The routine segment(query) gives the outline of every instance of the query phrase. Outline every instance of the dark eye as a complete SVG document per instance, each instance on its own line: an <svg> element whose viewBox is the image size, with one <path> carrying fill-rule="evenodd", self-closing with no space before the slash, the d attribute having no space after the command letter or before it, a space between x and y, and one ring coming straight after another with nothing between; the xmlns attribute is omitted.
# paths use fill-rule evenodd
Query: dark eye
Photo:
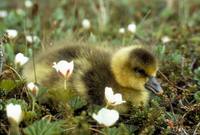
<svg viewBox="0 0 200 135"><path fill-rule="evenodd" d="M135 68L134 69L135 73L136 73L143 76L147 76L145 70L137 67Z"/></svg>

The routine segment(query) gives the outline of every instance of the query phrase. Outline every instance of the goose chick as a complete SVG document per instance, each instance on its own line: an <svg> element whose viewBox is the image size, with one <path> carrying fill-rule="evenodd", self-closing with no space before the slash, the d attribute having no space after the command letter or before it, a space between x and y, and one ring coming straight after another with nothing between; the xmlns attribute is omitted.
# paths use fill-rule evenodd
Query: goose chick
<svg viewBox="0 0 200 135"><path fill-rule="evenodd" d="M138 106L147 104L149 98L149 94L148 90L150 90L157 94L161 94L162 90L159 84L155 79L156 73L158 69L158 65L155 57L151 53L141 46L131 46L122 48L118 50L114 53L104 48L100 48L88 45L69 45L65 46L57 47L40 55L36 57L36 67L37 83L49 88L50 89L57 89L61 86L63 86L63 82L62 78L57 75L55 71L52 67L52 63L61 60L74 61L74 71L67 83L68 89L76 91L82 96L86 98L89 103L94 104L100 105L105 104L104 91L105 87L112 87L114 91L121 93L124 99L129 102L133 105ZM30 63L26 65L23 71L24 76L26 77L28 81L34 81L34 73L31 69L32 65L30 61Z"/></svg>

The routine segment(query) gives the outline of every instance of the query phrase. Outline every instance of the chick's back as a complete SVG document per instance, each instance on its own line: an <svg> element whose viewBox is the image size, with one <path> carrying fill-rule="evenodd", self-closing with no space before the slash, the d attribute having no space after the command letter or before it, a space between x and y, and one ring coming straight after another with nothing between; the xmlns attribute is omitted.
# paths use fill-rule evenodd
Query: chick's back
<svg viewBox="0 0 200 135"><path fill-rule="evenodd" d="M110 86L115 83L113 76L111 72L110 65L111 54L108 50L104 48L100 48L89 45L69 45L67 46L54 47L51 49L46 51L39 54L35 59L35 69L37 82L41 85L50 89L58 89L63 88L63 78L57 74L57 72L52 68L53 62L57 62L61 60L66 60L69 62L73 60L74 62L74 70L71 77L67 82L67 87L68 89L76 91L90 102L97 104L103 104L104 100L104 89L106 86ZM29 62L25 67L22 74L26 77L27 81L35 81L33 66L33 62Z"/></svg>

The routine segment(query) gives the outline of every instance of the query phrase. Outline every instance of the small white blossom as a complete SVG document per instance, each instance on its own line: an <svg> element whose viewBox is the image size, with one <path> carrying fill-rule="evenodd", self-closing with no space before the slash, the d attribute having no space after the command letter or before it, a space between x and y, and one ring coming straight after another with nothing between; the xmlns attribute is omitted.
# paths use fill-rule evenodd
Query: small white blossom
<svg viewBox="0 0 200 135"><path fill-rule="evenodd" d="M105 97L109 105L113 105L114 106L119 105L126 102L126 100L125 102L122 98L122 95L119 93L114 94L112 88L108 87L106 87L105 90Z"/></svg>
<svg viewBox="0 0 200 135"><path fill-rule="evenodd" d="M32 82L31 82L27 84L28 91L29 89L31 93L35 96L39 95L38 94L39 89L37 85L36 85Z"/></svg>
<svg viewBox="0 0 200 135"><path fill-rule="evenodd" d="M7 29L6 32L8 36L9 39L13 39L17 37L18 33L18 31L14 29Z"/></svg>
<svg viewBox="0 0 200 135"><path fill-rule="evenodd" d="M19 8L16 10L16 13L21 16L25 16L25 11L23 9Z"/></svg>
<svg viewBox="0 0 200 135"><path fill-rule="evenodd" d="M0 10L0 18L6 18L4 17L8 16L8 12L5 10Z"/></svg>
<svg viewBox="0 0 200 135"><path fill-rule="evenodd" d="M53 68L55 68L58 73L59 73L67 79L69 79L69 77L70 77L72 73L74 68L74 64L73 61L69 62L65 61L66 60L62 60L57 63L55 61L53 64Z"/></svg>
<svg viewBox="0 0 200 135"><path fill-rule="evenodd" d="M29 58L25 56L23 55L25 54L19 53L17 55L16 53L15 60L15 64L19 64L21 66L28 62Z"/></svg>
<svg viewBox="0 0 200 135"><path fill-rule="evenodd" d="M33 2L30 0L25 0L24 4L26 8L31 8L33 6Z"/></svg>
<svg viewBox="0 0 200 135"><path fill-rule="evenodd" d="M102 124L108 127L113 125L119 118L119 113L115 110L110 110L106 108L102 108L97 114L93 113L92 117L100 124Z"/></svg>
<svg viewBox="0 0 200 135"><path fill-rule="evenodd" d="M20 123L22 120L22 114L23 116L21 106L16 104L17 105L15 105L11 103L7 105L6 108L6 113L8 118L11 119L18 124L20 124Z"/></svg>
<svg viewBox="0 0 200 135"><path fill-rule="evenodd" d="M171 41L171 39L167 36L163 36L161 40L162 40L162 43L167 43Z"/></svg>
<svg viewBox="0 0 200 135"><path fill-rule="evenodd" d="M29 43L39 42L40 40L38 36L33 36L30 35L26 36L26 41Z"/></svg>
<svg viewBox="0 0 200 135"><path fill-rule="evenodd" d="M82 27L85 29L90 29L91 25L90 21L87 19L83 19L82 23Z"/></svg>
<svg viewBox="0 0 200 135"><path fill-rule="evenodd" d="M136 24L134 23L132 23L128 25L128 31L132 33L135 33L136 31Z"/></svg>
<svg viewBox="0 0 200 135"><path fill-rule="evenodd" d="M125 28L120 28L119 31L120 34L124 34L125 32Z"/></svg>

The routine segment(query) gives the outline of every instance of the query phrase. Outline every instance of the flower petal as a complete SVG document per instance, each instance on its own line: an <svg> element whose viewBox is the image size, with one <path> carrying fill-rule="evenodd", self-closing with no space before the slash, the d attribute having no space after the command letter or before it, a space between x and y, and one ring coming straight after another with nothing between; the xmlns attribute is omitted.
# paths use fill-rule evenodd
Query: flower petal
<svg viewBox="0 0 200 135"><path fill-rule="evenodd" d="M82 27L85 29L90 29L91 25L90 21L87 19L83 19L82 23Z"/></svg>
<svg viewBox="0 0 200 135"><path fill-rule="evenodd" d="M22 113L21 106L16 104L17 105L15 105L11 103L6 106L6 111L7 117L12 119L13 120L18 124L21 122L22 118Z"/></svg>
<svg viewBox="0 0 200 135"><path fill-rule="evenodd" d="M74 67L74 65L73 61L69 62L65 61L66 60L62 60L58 62L59 63L54 62L52 67L56 69L56 71L66 78L68 79L71 75L73 71Z"/></svg>
<svg viewBox="0 0 200 135"><path fill-rule="evenodd" d="M106 87L105 90L105 96L107 100L109 103L112 102L113 96L113 91L111 87Z"/></svg>
<svg viewBox="0 0 200 135"><path fill-rule="evenodd" d="M127 101L123 101L122 97L123 96L119 93L114 94L112 88L108 87L106 87L105 90L105 97L107 101L108 104L111 105L115 105L113 106L121 104L126 102Z"/></svg>
<svg viewBox="0 0 200 135"><path fill-rule="evenodd" d="M25 54L19 53L17 55L16 53L15 60L15 64L19 64L21 66L28 62L29 58L25 56L23 55Z"/></svg>
<svg viewBox="0 0 200 135"><path fill-rule="evenodd" d="M102 124L106 126L112 126L119 118L119 113L115 110L111 110L104 108L103 108L96 114L98 115L94 114L91 116L100 124Z"/></svg>
<svg viewBox="0 0 200 135"><path fill-rule="evenodd" d="M37 96L39 91L39 89L37 85L36 85L32 82L31 82L27 84L28 91L29 89L31 93L35 96Z"/></svg>

